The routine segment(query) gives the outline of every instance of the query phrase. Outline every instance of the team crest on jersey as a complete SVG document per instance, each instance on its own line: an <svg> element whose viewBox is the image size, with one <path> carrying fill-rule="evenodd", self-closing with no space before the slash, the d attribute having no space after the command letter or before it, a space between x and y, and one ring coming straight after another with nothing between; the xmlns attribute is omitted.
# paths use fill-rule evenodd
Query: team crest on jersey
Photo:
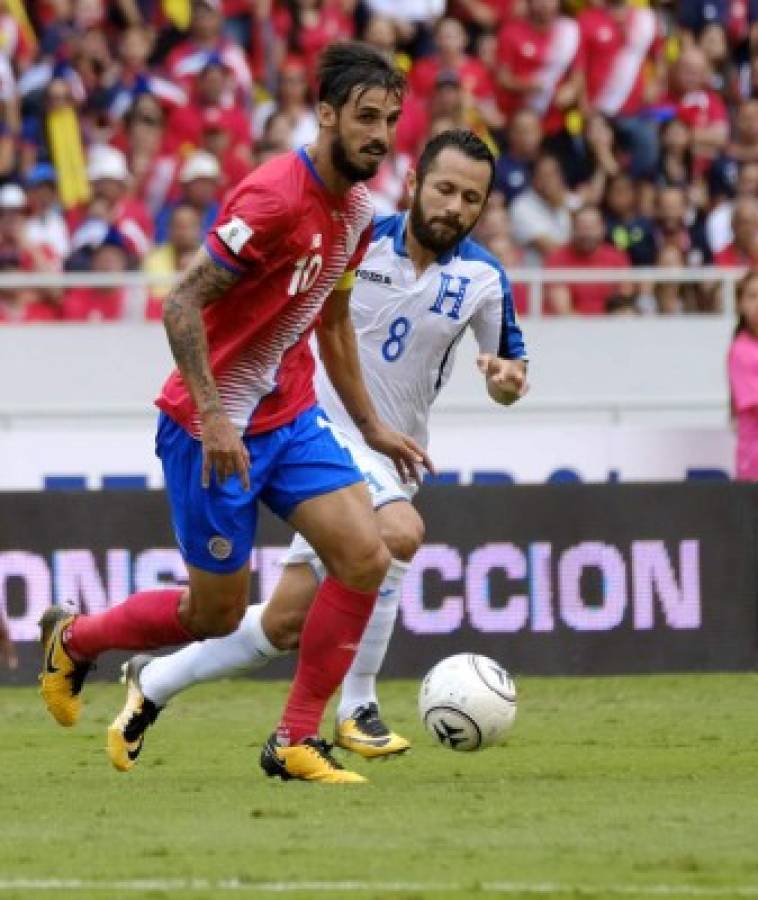
<svg viewBox="0 0 758 900"><path fill-rule="evenodd" d="M254 232L243 220L238 217L234 217L217 229L216 233L220 240L236 255L240 253L245 244L252 236Z"/></svg>
<svg viewBox="0 0 758 900"><path fill-rule="evenodd" d="M217 560L222 561L227 559L231 556L233 545L230 540L220 535L215 535L208 540L208 549L212 557Z"/></svg>

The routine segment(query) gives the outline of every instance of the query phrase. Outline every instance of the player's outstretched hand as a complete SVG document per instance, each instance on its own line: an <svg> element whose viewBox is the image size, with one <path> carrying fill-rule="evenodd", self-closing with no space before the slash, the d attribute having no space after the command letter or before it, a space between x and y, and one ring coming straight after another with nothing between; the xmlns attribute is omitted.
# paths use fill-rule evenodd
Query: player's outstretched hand
<svg viewBox="0 0 758 900"><path fill-rule="evenodd" d="M529 389L529 385L527 381L527 365L525 360L511 360L502 358L492 354L480 353L477 358L477 365L480 371L486 377L488 391L493 400L502 404L509 405L525 395Z"/></svg>
<svg viewBox="0 0 758 900"><path fill-rule="evenodd" d="M392 459L403 482L414 481L420 485L421 477L418 467L422 465L432 474L436 471L428 455L413 439L378 422L370 431L364 431L363 435L366 442L371 448L386 455Z"/></svg>
<svg viewBox="0 0 758 900"><path fill-rule="evenodd" d="M236 429L227 415L221 409L212 409L203 414L201 421L203 457L202 486L207 489L210 485L211 473L215 470L217 480L221 485L230 475L238 474L244 490L250 490L250 477L249 472L250 462L249 453Z"/></svg>

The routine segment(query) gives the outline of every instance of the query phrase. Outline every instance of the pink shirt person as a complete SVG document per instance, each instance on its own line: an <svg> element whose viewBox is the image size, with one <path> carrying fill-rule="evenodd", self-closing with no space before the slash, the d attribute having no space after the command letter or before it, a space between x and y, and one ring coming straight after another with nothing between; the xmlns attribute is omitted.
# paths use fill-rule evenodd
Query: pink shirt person
<svg viewBox="0 0 758 900"><path fill-rule="evenodd" d="M741 331L734 340L729 351L728 367L733 409L737 425L737 455L736 476L739 480L758 481L758 338L746 331Z"/></svg>
<svg viewBox="0 0 758 900"><path fill-rule="evenodd" d="M737 445L736 476L738 480L758 481L758 269L752 269L737 286L738 309L740 318L737 332L729 350L728 359L728 370L732 407L737 425Z"/></svg>

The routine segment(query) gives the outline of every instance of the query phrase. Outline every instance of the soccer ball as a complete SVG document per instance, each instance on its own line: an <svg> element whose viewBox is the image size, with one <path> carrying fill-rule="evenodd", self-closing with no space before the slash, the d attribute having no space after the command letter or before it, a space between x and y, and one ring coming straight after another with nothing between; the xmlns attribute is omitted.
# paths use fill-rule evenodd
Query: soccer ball
<svg viewBox="0 0 758 900"><path fill-rule="evenodd" d="M419 694L419 714L428 732L444 746L457 751L470 751L501 744L513 725L516 714L516 688L509 674L493 660L481 655L465 653L445 658L434 666L422 681Z"/></svg>

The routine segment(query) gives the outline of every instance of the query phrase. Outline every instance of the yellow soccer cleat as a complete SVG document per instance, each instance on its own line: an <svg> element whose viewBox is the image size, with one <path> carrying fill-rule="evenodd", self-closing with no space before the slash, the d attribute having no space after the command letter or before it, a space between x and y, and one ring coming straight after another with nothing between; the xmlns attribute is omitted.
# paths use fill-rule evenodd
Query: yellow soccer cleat
<svg viewBox="0 0 758 900"><path fill-rule="evenodd" d="M410 749L410 742L406 739L388 729L379 716L379 709L375 702L356 708L352 717L336 724L335 733L335 745L358 754L367 759L372 759L401 754Z"/></svg>
<svg viewBox="0 0 758 900"><path fill-rule="evenodd" d="M331 754L331 746L326 741L308 738L301 743L288 746L280 746L276 740L276 736L272 735L263 747L260 759L260 764L266 774L271 777L278 777L285 781L294 779L329 784L366 783L367 779L356 773L344 769Z"/></svg>
<svg viewBox="0 0 758 900"><path fill-rule="evenodd" d="M161 709L143 695L139 682L139 673L152 658L148 655L140 655L134 657L122 666L123 675L121 680L127 687L127 696L125 704L121 711L108 729L106 751L113 765L117 770L125 772L133 768L143 747L145 731L154 723Z"/></svg>
<svg viewBox="0 0 758 900"><path fill-rule="evenodd" d="M58 723L66 727L74 725L79 717L81 709L81 692L84 680L93 663L88 662L76 662L67 653L62 642L62 634L75 617L58 607L49 607L40 619L43 666L39 679L41 683L40 691L48 710Z"/></svg>

